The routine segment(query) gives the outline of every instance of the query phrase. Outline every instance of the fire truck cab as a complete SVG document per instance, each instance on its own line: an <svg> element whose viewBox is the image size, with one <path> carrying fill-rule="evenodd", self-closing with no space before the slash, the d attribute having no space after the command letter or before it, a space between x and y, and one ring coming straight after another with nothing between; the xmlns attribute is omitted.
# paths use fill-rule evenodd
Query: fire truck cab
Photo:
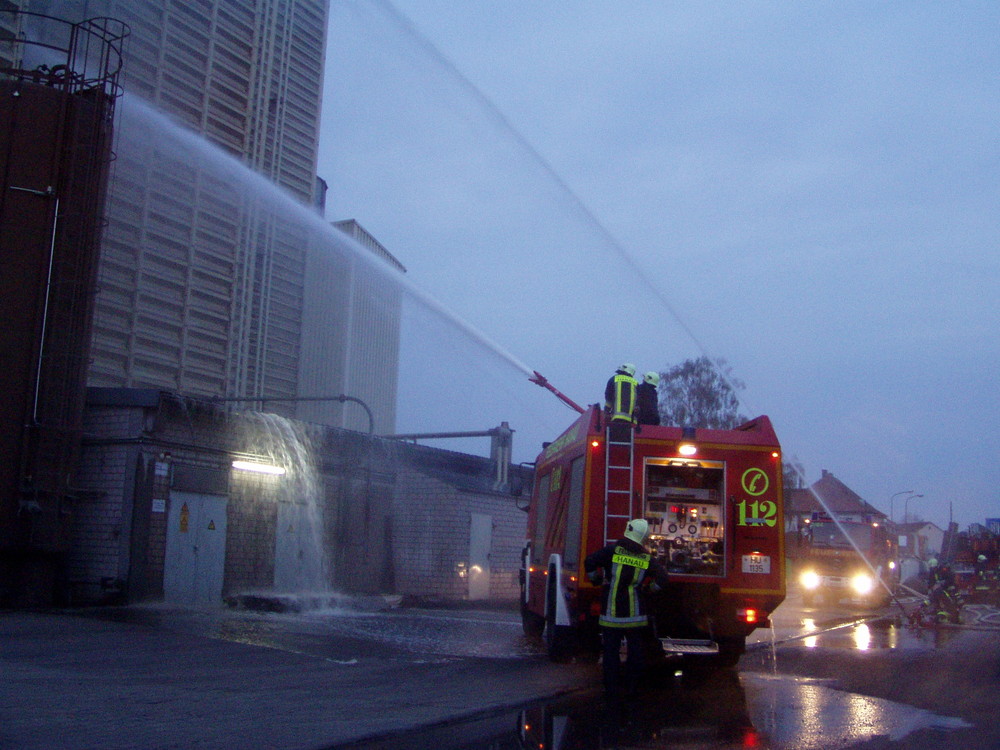
<svg viewBox="0 0 1000 750"><path fill-rule="evenodd" d="M762 416L731 430L696 429L667 426L636 426L628 439L610 441L606 414L593 405L555 441L546 445L538 458L520 574L522 619L526 635L544 636L550 657L561 661L579 650L598 651L601 586L590 583L583 572L585 556L622 537L627 521L643 517L651 524L646 546L668 571L671 581L665 589L648 593L647 607L653 633L666 653L688 654L721 666L733 666L743 652L746 637L757 627L769 627L769 615L785 597L784 533L780 447L768 417Z"/></svg>
<svg viewBox="0 0 1000 750"><path fill-rule="evenodd" d="M835 605L845 599L870 607L885 606L899 584L898 549L886 527L869 517L858 519L836 521L825 513L816 512L807 520L801 539L804 548L799 568L799 579L805 606L813 606L820 600Z"/></svg>

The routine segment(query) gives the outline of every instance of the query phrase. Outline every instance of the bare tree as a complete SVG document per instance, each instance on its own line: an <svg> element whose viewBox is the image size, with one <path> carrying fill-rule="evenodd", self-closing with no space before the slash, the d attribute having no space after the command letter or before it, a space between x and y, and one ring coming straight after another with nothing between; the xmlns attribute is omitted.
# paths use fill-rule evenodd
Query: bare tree
<svg viewBox="0 0 1000 750"><path fill-rule="evenodd" d="M689 359L662 372L658 390L660 415L663 424L703 428L730 429L748 420L739 411L738 391L746 387L743 383L731 376L731 371L724 359L710 360L706 355L693 360Z"/></svg>

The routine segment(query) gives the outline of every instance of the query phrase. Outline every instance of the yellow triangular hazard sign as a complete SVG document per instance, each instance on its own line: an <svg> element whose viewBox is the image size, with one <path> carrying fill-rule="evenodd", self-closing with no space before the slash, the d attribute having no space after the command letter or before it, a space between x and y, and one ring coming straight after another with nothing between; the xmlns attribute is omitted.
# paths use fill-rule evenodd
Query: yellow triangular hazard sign
<svg viewBox="0 0 1000 750"><path fill-rule="evenodd" d="M208 527L208 530L215 530L215 527L214 520L210 520Z"/></svg>

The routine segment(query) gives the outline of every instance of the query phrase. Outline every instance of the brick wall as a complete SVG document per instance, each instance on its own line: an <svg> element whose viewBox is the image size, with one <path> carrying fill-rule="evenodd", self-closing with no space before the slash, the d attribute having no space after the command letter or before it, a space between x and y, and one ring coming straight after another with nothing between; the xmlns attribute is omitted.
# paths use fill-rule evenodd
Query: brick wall
<svg viewBox="0 0 1000 750"><path fill-rule="evenodd" d="M517 509L514 497L506 493L464 488L425 474L411 462L402 462L398 468L394 513L396 543L394 559L397 592L405 595L443 599L466 599L470 596L467 575L470 551L471 514L478 513L490 516L493 522L490 557L489 600L514 601L518 596L518 572L526 528L527 514Z"/></svg>
<svg viewBox="0 0 1000 750"><path fill-rule="evenodd" d="M76 602L161 599L171 490L210 494L228 499L223 595L267 589L274 585L278 504L303 501L287 494L290 486L283 478L253 476L230 468L233 456L268 453L268 446L250 442L260 437L261 427L249 417L224 413L214 406L185 401L171 394L122 392L118 397L90 403L86 413L86 441L78 481L87 499L77 504L67 576L72 581ZM473 512L492 518L489 599L512 602L518 596L517 574L527 515L517 509L515 496L492 489L493 472L488 459L375 439L362 434L302 424L281 427L307 432L300 443L310 452L316 469L316 484L295 486L291 494L306 492L320 499L333 588L345 592L396 593L410 596L467 600L470 527Z"/></svg>

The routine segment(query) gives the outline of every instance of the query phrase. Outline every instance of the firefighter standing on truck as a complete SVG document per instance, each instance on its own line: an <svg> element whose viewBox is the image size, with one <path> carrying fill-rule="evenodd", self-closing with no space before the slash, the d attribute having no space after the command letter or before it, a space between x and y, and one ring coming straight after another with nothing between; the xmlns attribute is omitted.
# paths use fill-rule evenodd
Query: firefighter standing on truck
<svg viewBox="0 0 1000 750"><path fill-rule="evenodd" d="M659 374L653 370L644 374L642 383L638 384L636 391L637 401L637 421L639 425L660 425L657 387L659 382Z"/></svg>
<svg viewBox="0 0 1000 750"><path fill-rule="evenodd" d="M625 686L627 694L634 694L644 663L644 640L648 623L641 596L642 585L651 582L657 586L665 586L669 579L665 570L642 545L648 533L648 522L643 519L633 519L627 525L624 537L589 555L585 561L585 569L590 580L596 584L603 579L602 608L599 620L603 645L603 677L606 692L613 697L619 696L621 666L619 654L623 637L628 645L625 669Z"/></svg>
<svg viewBox="0 0 1000 750"><path fill-rule="evenodd" d="M610 425L611 439L620 442L629 441L636 407L637 383L634 377L636 370L635 365L626 362L620 366L606 384L605 393L605 409L610 415Z"/></svg>

